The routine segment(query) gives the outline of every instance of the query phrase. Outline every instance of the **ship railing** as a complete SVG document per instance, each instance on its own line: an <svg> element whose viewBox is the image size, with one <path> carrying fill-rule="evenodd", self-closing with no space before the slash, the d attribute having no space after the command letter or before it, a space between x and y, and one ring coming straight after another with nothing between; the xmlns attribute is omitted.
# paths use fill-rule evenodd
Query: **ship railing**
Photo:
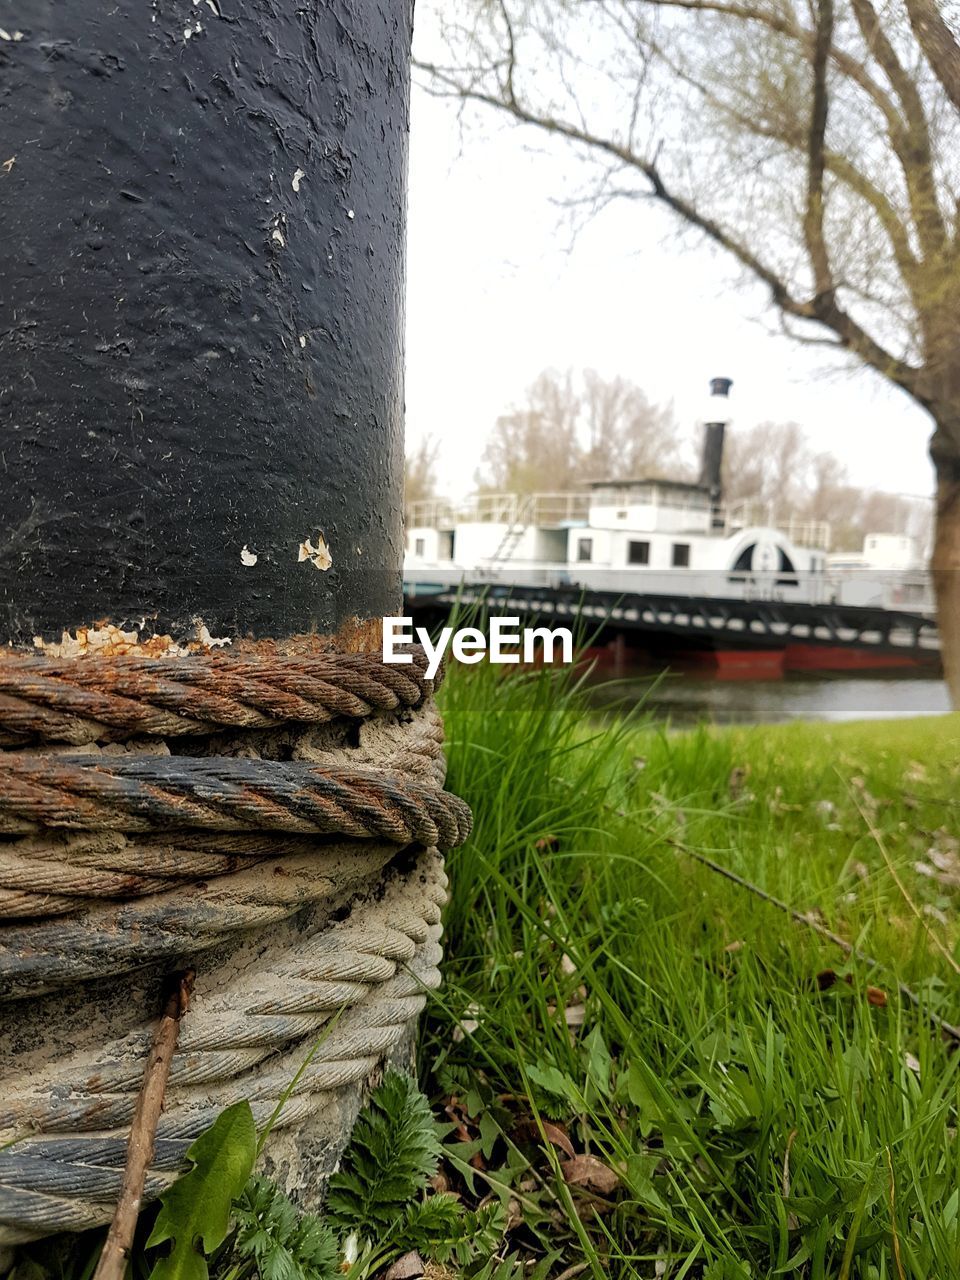
<svg viewBox="0 0 960 1280"><path fill-rule="evenodd" d="M406 528L452 528L458 524L473 523L490 523L513 527L559 527L584 523L588 519L591 502L597 498L584 491L558 491L527 494L503 493L477 493L459 502L432 498L409 503L406 514ZM780 517L769 503L746 502L725 508L718 513L721 527L725 533L732 533L750 525L762 525L778 529L800 547L830 551L832 543L832 531L829 522L800 519L794 516ZM668 505L683 506L683 501L677 498Z"/></svg>
<svg viewBox="0 0 960 1280"><path fill-rule="evenodd" d="M438 499L422 500L408 504L406 515L406 528L429 528L452 527L459 523L490 523L511 526L558 526L586 521L590 500L588 493L571 491L534 493L526 495L507 493L486 493L474 495L461 502Z"/></svg>
<svg viewBox="0 0 960 1280"><path fill-rule="evenodd" d="M746 502L724 508L722 515L724 531L730 533L748 526L764 526L776 529L797 545L810 549L829 551L832 546L832 528L830 522L797 518L792 515L783 518L770 503Z"/></svg>

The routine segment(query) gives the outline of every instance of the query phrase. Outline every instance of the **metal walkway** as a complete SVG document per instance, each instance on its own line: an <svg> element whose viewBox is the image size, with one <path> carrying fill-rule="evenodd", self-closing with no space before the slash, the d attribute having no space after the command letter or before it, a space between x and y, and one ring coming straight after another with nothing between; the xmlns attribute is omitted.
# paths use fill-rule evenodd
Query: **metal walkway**
<svg viewBox="0 0 960 1280"><path fill-rule="evenodd" d="M501 613L512 611L526 618L567 625L604 626L630 632L667 634L717 647L746 648L779 648L789 644L859 648L881 653L935 657L940 651L935 619L926 615L902 611L839 605L708 598L669 594L617 593L576 588L513 586L491 583L466 585L407 597L406 610L414 612L421 608L484 605Z"/></svg>

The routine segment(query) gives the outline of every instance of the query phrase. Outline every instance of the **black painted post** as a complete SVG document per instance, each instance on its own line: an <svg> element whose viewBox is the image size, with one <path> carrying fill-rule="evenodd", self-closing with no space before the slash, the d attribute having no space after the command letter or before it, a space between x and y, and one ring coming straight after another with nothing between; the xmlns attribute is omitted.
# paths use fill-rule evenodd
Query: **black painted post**
<svg viewBox="0 0 960 1280"><path fill-rule="evenodd" d="M403 249L411 8L408 0L330 0L302 5L272 0L57 0L0 0L0 641L22 644L101 621L186 638L202 622L213 636L286 638L311 631L376 648L374 622L399 604Z"/></svg>
<svg viewBox="0 0 960 1280"><path fill-rule="evenodd" d="M230 653L323 647L380 650L382 614L399 612L401 593L402 328L411 0L0 0L0 646L30 647L84 632L230 641ZM383 889L436 914L439 854L428 849L410 871L387 838L286 849L269 830L257 862L193 873L137 903L136 959L79 982L65 967L63 986L0 1008L0 1128L59 1105L31 1093L37 1077L60 1070L97 1094L100 1055L117 1053L125 1079L140 1079L143 1032L154 1020L170 947L151 950L151 929L163 941L164 913L202 921L180 960L199 964L194 1027L229 1022L232 992L245 1012L248 949L255 949L260 997L285 990L296 955L340 918L359 919ZM354 1052L353 1074L320 1089L315 1112L300 1098L267 1149L267 1172L311 1203L343 1147L377 1051ZM56 1143L43 1155L58 1195L43 1199L31 1168L0 1179L0 1250L36 1235L95 1225L110 1215L109 1191L94 1202ZM240 1069L228 1052L219 1076L172 1084L186 1126L165 1138L176 1156L216 1098L228 1097ZM125 889L106 891L68 916L97 937L124 934ZM250 1070L274 1104L262 1076L299 1066L308 1046L295 1018ZM398 713L365 726L364 767L393 758ZM354 741L321 731L292 768L317 757L349 769ZM122 836L123 856L189 860L206 837L188 832L187 851ZM107 1109L103 1139L114 1176L125 1155L125 1114ZM255 748L218 737L215 752L287 760L265 730ZM438 961L435 922L416 951L427 970ZM274 913L249 944L262 908ZM289 731L300 749L310 724ZM421 721L407 715L403 730L415 736Z"/></svg>

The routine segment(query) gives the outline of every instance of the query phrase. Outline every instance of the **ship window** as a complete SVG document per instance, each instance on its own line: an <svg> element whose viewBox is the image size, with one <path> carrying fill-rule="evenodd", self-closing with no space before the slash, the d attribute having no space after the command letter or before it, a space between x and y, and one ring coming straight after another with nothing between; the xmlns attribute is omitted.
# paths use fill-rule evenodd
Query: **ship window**
<svg viewBox="0 0 960 1280"><path fill-rule="evenodd" d="M650 543L647 541L634 541L632 540L628 542L628 563L638 565L649 565Z"/></svg>
<svg viewBox="0 0 960 1280"><path fill-rule="evenodd" d="M415 555L422 558L425 554L425 538L416 538L415 543Z"/></svg>
<svg viewBox="0 0 960 1280"><path fill-rule="evenodd" d="M593 538L579 538L577 544L577 560L580 562L588 562L592 560L592 556Z"/></svg>
<svg viewBox="0 0 960 1280"><path fill-rule="evenodd" d="M674 543L672 546L672 567L689 567L690 561L690 544L682 543Z"/></svg>
<svg viewBox="0 0 960 1280"><path fill-rule="evenodd" d="M781 573L790 574L795 574L796 572L794 565L790 557L782 548L778 548L778 568ZM777 582L778 585L788 585L795 586L799 585L799 579L796 577L778 577Z"/></svg>
<svg viewBox="0 0 960 1280"><path fill-rule="evenodd" d="M616 515L618 520L623 520L627 519L628 515L628 511L626 509L622 509L617 511Z"/></svg>
<svg viewBox="0 0 960 1280"><path fill-rule="evenodd" d="M750 543L740 553L732 567L733 571L749 571L752 566L752 558L756 543Z"/></svg>

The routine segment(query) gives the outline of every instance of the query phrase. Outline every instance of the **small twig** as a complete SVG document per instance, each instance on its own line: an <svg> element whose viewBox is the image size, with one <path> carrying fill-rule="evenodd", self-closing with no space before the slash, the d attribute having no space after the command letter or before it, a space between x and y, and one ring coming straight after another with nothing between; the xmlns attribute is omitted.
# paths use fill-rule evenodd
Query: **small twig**
<svg viewBox="0 0 960 1280"><path fill-rule="evenodd" d="M174 984L152 1042L132 1122L127 1151L127 1158L118 1202L93 1280L123 1280L136 1227L147 1170L154 1156L155 1138L167 1081L178 1038L180 1022L189 1005L196 971L191 969L175 976Z"/></svg>
<svg viewBox="0 0 960 1280"><path fill-rule="evenodd" d="M887 971L881 963L820 923L811 914L800 912L706 855L673 838L660 836L669 845L781 911L797 923L806 926L850 956L866 966ZM960 1045L960 1029L927 1009L925 1017L948 1038ZM920 997L904 983L895 979L896 986L901 996L918 1009L922 1009Z"/></svg>
<svg viewBox="0 0 960 1280"><path fill-rule="evenodd" d="M568 1267L557 1276L555 1280L572 1280L590 1267L590 1262L583 1262L574 1264Z"/></svg>

